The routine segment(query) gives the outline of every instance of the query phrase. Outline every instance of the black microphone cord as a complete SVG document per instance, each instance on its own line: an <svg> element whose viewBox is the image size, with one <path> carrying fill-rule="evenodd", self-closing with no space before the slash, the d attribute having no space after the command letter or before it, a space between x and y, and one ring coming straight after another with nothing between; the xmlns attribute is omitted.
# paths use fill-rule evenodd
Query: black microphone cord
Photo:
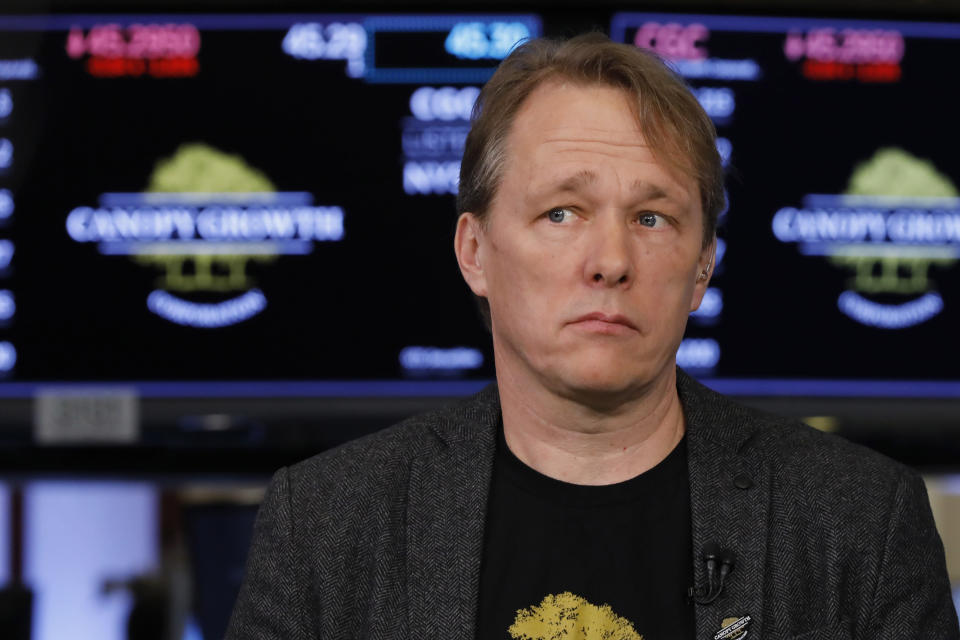
<svg viewBox="0 0 960 640"><path fill-rule="evenodd" d="M707 580L707 593L695 593L693 586L688 590L688 594L695 603L703 605L708 605L715 601L722 593L726 578L733 570L735 563L735 555L732 550L722 548L715 542L710 542L703 546L702 558L706 566ZM717 566L719 562L719 571Z"/></svg>

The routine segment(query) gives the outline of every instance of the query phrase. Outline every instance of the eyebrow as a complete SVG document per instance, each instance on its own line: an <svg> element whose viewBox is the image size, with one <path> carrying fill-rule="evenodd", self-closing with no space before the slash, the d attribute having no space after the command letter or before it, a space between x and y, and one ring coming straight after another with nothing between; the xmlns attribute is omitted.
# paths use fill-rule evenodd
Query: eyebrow
<svg viewBox="0 0 960 640"><path fill-rule="evenodd" d="M560 193L569 192L574 193L581 190L597 181L598 177L596 173L587 169L583 169L551 186L549 192ZM654 184L637 179L631 185L631 190L638 193L643 200L671 199L670 194L662 188Z"/></svg>
<svg viewBox="0 0 960 640"><path fill-rule="evenodd" d="M559 182L552 190L560 192L576 192L588 186L597 181L598 177L596 173L589 170L583 169Z"/></svg>

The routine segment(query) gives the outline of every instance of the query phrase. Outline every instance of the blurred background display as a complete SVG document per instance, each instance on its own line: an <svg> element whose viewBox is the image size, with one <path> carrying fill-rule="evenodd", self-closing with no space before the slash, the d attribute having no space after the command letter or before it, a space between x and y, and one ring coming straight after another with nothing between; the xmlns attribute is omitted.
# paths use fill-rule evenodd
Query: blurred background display
<svg viewBox="0 0 960 640"><path fill-rule="evenodd" d="M492 376L485 339L452 258L453 200L463 142L478 87L519 39L540 35L540 20L533 15L495 16L204 16L73 16L6 18L0 56L6 59L9 109L0 146L10 249L5 327L8 381L154 381L387 380L413 376Z"/></svg>
<svg viewBox="0 0 960 640"><path fill-rule="evenodd" d="M413 381L409 393L430 395L430 381L491 379L492 353L450 249L459 159L478 88L517 41L542 34L544 17L536 14L478 15L215 15L25 16L0 18L0 117L0 217L3 221L0 366L9 382L87 381L132 383L181 382L185 394L222 382L250 381L245 393L270 395L275 382ZM681 364L726 391L741 394L958 395L960 383L951 330L960 320L960 291L955 271L960 244L959 163L942 128L952 115L939 62L960 46L960 27L950 24L672 14L613 13L608 27L612 38L657 51L686 78L719 129L719 149L730 168L729 207L722 217L717 274L677 356Z"/></svg>
<svg viewBox="0 0 960 640"><path fill-rule="evenodd" d="M494 374L491 341L457 268L452 248L459 163L474 101L499 62L523 39L600 30L615 40L656 51L684 77L718 129L718 149L729 172L714 278L678 352L678 364L718 391L863 443L925 472L952 580L960 584L960 339L960 173L948 62L960 55L960 12L946 2L780 2L760 10L748 1L700 3L687 13L639 12L629 3L424 5L416 11L390 3L291 5L151 3L148 10L116 0L98 4L59 0L45 9L15 0L0 9L0 586L0 627L14 638L209 640L221 637L239 585L256 507L271 470L483 388Z"/></svg>

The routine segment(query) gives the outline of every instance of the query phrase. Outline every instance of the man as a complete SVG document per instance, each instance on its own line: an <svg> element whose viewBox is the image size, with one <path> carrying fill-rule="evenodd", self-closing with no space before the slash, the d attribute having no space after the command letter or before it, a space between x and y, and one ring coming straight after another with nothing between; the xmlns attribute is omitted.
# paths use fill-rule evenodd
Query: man
<svg viewBox="0 0 960 640"><path fill-rule="evenodd" d="M921 480L915 473L879 455L792 422L758 414L707 390L674 367L688 312L697 308L711 276L716 216L722 205L722 176L711 123L682 82L651 54L592 35L564 42L528 41L507 58L481 94L463 159L455 250L463 276L481 302L493 336L497 384L451 409L416 418L276 473L260 511L246 574L227 638L679 639L959 638L943 557Z"/></svg>

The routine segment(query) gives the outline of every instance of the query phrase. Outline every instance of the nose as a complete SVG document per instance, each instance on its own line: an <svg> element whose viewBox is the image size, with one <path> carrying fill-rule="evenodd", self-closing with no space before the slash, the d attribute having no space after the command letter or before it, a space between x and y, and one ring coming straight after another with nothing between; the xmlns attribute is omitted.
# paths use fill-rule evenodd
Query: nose
<svg viewBox="0 0 960 640"><path fill-rule="evenodd" d="M584 267L584 277L591 286L600 287L625 287L630 285L634 276L634 271L629 231L623 223L615 220L603 221L598 216L591 230L587 257Z"/></svg>

